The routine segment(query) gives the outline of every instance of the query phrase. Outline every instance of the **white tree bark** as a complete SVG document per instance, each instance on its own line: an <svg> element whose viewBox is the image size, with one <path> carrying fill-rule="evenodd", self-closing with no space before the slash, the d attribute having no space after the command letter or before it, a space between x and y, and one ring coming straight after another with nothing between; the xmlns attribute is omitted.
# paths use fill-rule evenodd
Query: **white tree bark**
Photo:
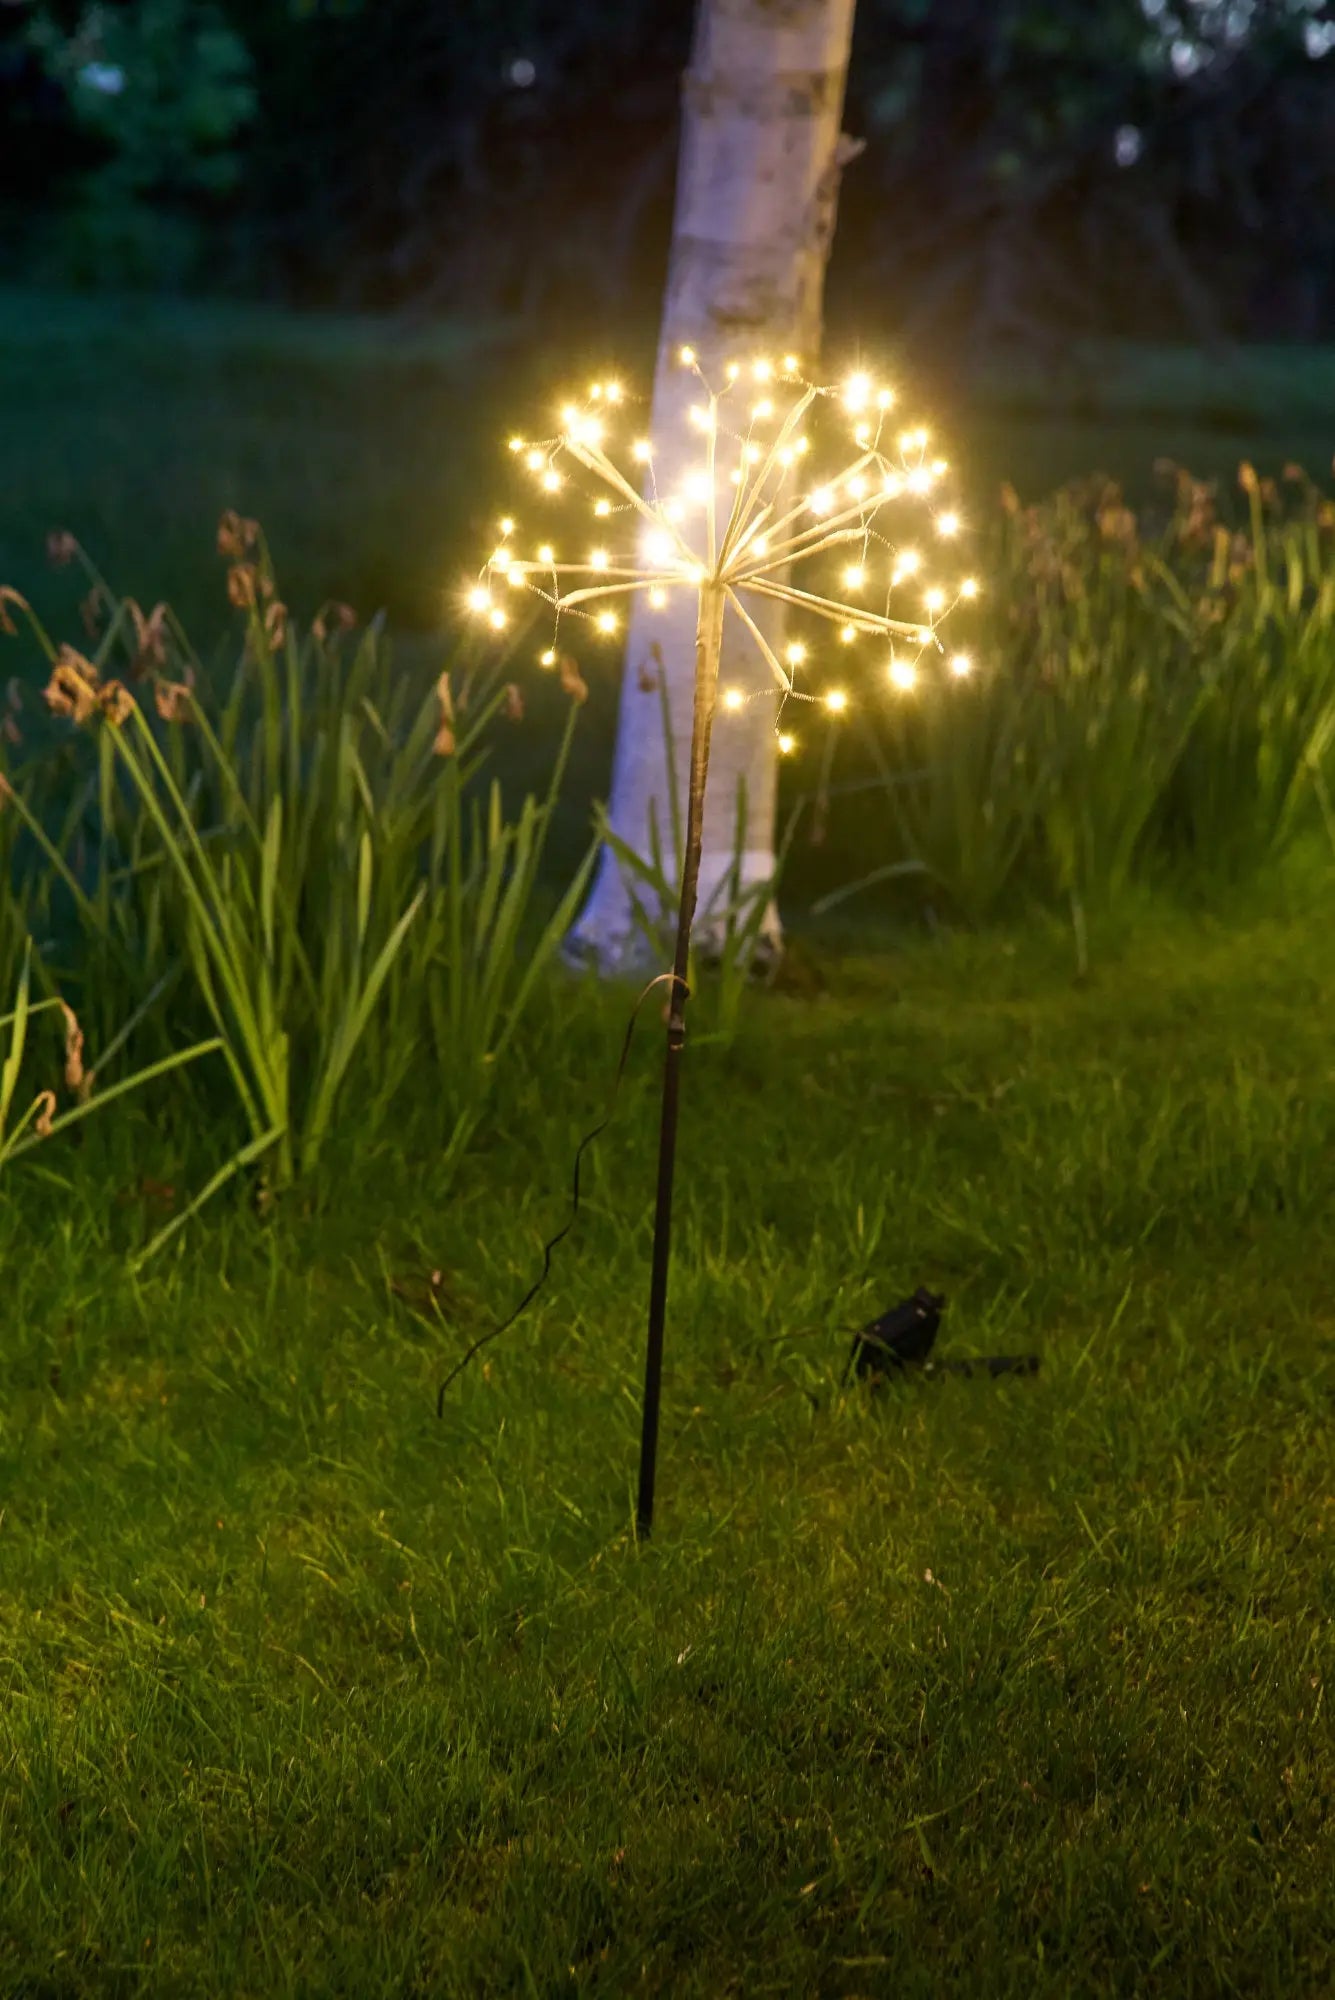
<svg viewBox="0 0 1335 2000"><path fill-rule="evenodd" d="M655 375L650 429L659 492L672 487L699 453L685 410L699 398L699 383L678 359L683 344L694 348L705 376L720 384L728 360L795 353L809 369L818 358L824 280L842 164L859 148L840 133L855 0L699 0L691 62L686 76L673 239ZM771 676L753 643L729 619L724 631L721 681L759 696L738 714L720 714L712 741L696 934L705 950L720 937L735 867L744 890L770 880L775 866L776 750ZM673 820L658 674L665 677L678 790L684 787L689 761L695 652L695 604L689 593L675 591L663 611L638 598L629 624L609 810L612 832L647 858L652 814L670 868ZM647 954L620 863L605 846L590 897L570 939L571 954L611 971L634 965ZM773 947L781 941L777 910L769 899L763 934ZM739 791L745 787L746 823L738 854ZM666 922L675 913L675 883L661 913ZM770 624L771 644L783 636Z"/></svg>

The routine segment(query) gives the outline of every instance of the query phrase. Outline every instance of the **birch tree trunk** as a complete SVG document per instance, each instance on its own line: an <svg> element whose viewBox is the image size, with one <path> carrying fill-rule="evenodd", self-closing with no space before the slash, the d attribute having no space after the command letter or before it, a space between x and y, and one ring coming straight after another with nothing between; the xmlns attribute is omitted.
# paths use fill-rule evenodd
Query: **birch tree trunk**
<svg viewBox="0 0 1335 2000"><path fill-rule="evenodd" d="M842 165L861 148L840 135L855 0L699 0L691 60L684 82L682 128L673 236L649 426L659 491L672 487L699 453L685 411L698 397L698 382L677 360L683 344L694 348L705 376L720 383L727 360L793 352L811 369L818 358L824 280ZM721 936L735 879L744 892L772 878L775 862L776 749L771 678L756 649L729 619L724 632L721 680L761 697L718 720L711 755L696 935L706 949ZM639 597L629 623L609 810L610 829L635 853L648 857L652 819L671 867L673 817L658 679L665 680L678 791L688 773L695 657L695 604L689 593L673 592L667 609L654 611ZM571 935L571 952L609 972L632 967L647 955L621 862L604 846L590 898ZM640 880L635 894L667 923L675 914L675 883L660 911ZM777 909L769 899L763 937L775 949L781 940ZM778 648L783 632L771 619L765 636ZM745 797L745 828L738 842L739 799Z"/></svg>

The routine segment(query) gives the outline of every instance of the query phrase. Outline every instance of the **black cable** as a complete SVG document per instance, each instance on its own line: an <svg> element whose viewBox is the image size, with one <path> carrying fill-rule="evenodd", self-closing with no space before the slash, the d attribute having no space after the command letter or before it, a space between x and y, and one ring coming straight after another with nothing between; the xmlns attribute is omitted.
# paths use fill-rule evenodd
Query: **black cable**
<svg viewBox="0 0 1335 2000"><path fill-rule="evenodd" d="M631 1013L603 1119L581 1139L574 1155L571 1206L569 1217L563 1226L544 1246L542 1269L538 1277L507 1318L478 1338L449 1372L439 1388L437 1400L437 1418L443 1419L445 1397L448 1389L481 1349L512 1327L533 1302L550 1275L553 1251L574 1228L580 1205L580 1173L584 1152L611 1124L617 1097L628 1061L634 1033L643 1003L657 986L674 981L676 974L670 971L653 977L638 996Z"/></svg>

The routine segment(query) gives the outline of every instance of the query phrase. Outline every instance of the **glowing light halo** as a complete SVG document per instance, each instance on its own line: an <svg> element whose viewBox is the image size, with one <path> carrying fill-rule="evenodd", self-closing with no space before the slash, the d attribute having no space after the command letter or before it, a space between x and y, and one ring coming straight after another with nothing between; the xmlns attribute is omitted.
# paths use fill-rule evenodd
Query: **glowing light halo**
<svg viewBox="0 0 1335 2000"><path fill-rule="evenodd" d="M509 586L527 588L553 608L557 623L567 614L589 617L604 634L621 628L607 602L647 592L654 609L671 602L672 591L714 592L739 619L785 699L825 700L823 694L799 689L752 614L759 599L837 626L845 648L853 638L878 637L945 654L937 629L959 601L978 596L976 580L964 578L951 593L937 581L925 594L921 559L915 549L895 550L877 525L883 508L919 503L928 526L953 539L960 516L937 508L944 460L925 458L929 435L922 427L899 433L893 460L881 437L894 398L860 371L842 387L805 382L792 359L729 364L723 389L711 388L692 349L684 349L680 363L697 377L704 399L685 413L683 428L703 449L673 492L660 493L658 471L663 441L628 435L623 445L630 473L612 458L610 403L630 400L595 382L582 403L566 403L557 436L541 441L511 438L510 448L547 496L560 492L565 507L580 489L570 475L575 468L596 482L597 494L582 493L607 540L618 522L634 523L633 547L596 550L598 560L557 560L549 540L534 562L517 551L513 518L501 523L505 544L485 563L471 602L479 610L497 572ZM804 422L834 408L847 418L852 457L794 491L796 468L815 453ZM798 565L848 552L857 602L792 580ZM894 615L891 598L904 585L929 614L910 618ZM884 586L884 610L869 607L868 597Z"/></svg>

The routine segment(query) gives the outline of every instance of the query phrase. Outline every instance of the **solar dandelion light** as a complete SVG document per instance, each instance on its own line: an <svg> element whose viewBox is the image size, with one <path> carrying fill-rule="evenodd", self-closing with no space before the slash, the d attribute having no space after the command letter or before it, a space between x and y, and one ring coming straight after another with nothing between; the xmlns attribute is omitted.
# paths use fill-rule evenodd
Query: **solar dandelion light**
<svg viewBox="0 0 1335 2000"><path fill-rule="evenodd" d="M977 594L973 579L947 581L904 532L904 521L922 520L948 556L961 522L941 498L946 468L922 428L898 430L892 393L859 371L834 388L807 382L797 358L727 363L721 384L710 385L691 347L678 356L695 399L684 405L692 449L676 438L662 455L677 471L667 491L659 485L655 444L630 424L631 401L616 381L595 382L582 400L564 405L555 437L510 439L510 449L552 521L530 540L511 517L500 522L500 541L468 596L473 612L499 634L511 624L510 596L533 592L550 608L554 624L540 663L572 673L563 644L571 623L601 640L616 640L628 602L640 597L661 611L687 593L695 609L695 675L680 890L668 1009L651 1274L637 1521L641 1536L652 1526L676 1145L690 945L699 881L710 743L716 712L735 716L758 696L718 682L725 620L734 619L768 669L779 753L797 748L797 734L784 723L789 704L817 703L835 719L853 709L849 655L875 650L874 676L893 700L916 686L924 655L946 658L938 628L957 600ZM959 678L971 671L968 655L956 653L946 669Z"/></svg>

